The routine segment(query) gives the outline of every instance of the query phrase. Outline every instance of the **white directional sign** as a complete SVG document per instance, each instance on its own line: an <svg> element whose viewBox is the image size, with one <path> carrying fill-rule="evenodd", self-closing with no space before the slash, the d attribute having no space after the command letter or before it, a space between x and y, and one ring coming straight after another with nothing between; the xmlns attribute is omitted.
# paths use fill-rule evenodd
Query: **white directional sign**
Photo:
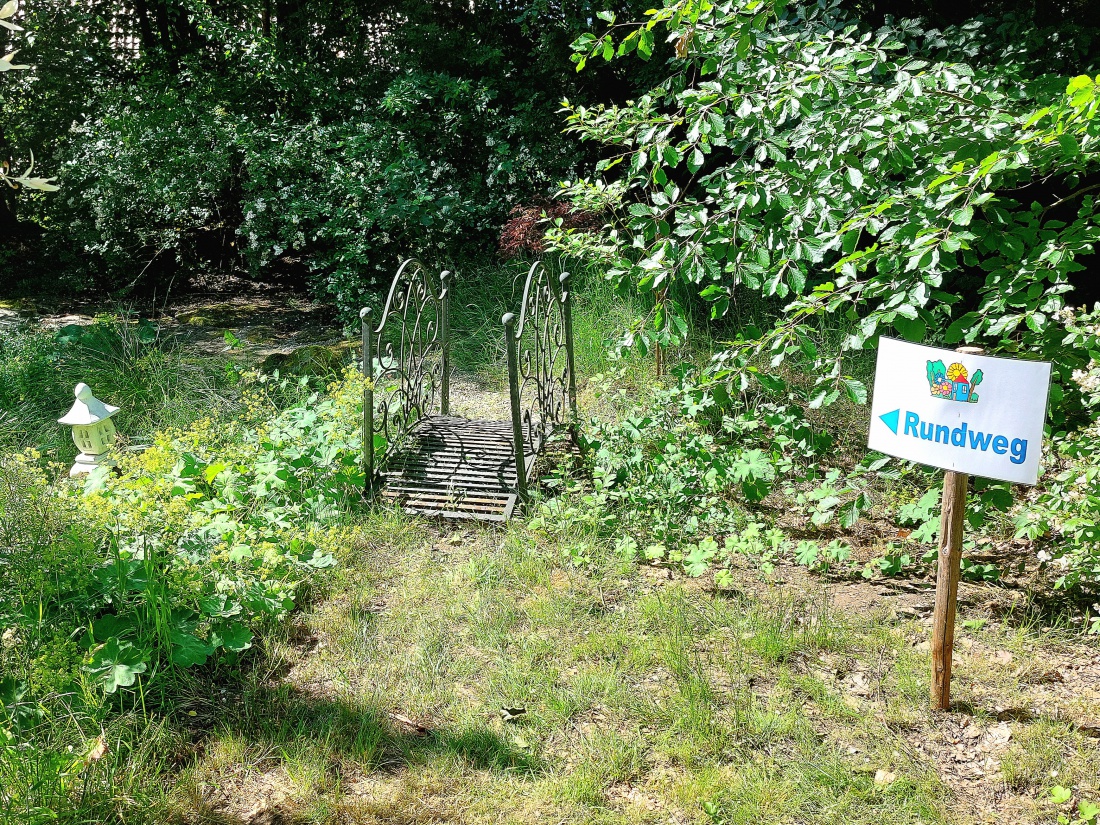
<svg viewBox="0 0 1100 825"><path fill-rule="evenodd" d="M881 337L879 345L868 446L883 453L958 472L1025 484L1036 484L1052 365L1048 363L963 354Z"/></svg>

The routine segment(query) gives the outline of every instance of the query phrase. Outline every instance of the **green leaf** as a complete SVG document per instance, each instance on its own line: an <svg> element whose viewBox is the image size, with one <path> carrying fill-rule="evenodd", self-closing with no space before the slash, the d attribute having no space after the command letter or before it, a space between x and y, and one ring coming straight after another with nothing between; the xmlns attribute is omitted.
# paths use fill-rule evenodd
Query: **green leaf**
<svg viewBox="0 0 1100 825"><path fill-rule="evenodd" d="M788 276L788 282L794 295L801 295L804 291L807 279L806 274L800 267L796 266L790 269Z"/></svg>
<svg viewBox="0 0 1100 825"><path fill-rule="evenodd" d="M967 332L976 328L980 317L975 311L962 316L952 323L945 334L945 343L953 344L963 340Z"/></svg>
<svg viewBox="0 0 1100 825"><path fill-rule="evenodd" d="M893 324L895 328L905 339L912 342L919 343L923 340L927 331L927 327L925 321L920 318L912 319L899 315L894 320Z"/></svg>
<svg viewBox="0 0 1100 825"><path fill-rule="evenodd" d="M132 643L120 641L117 637L113 637L93 650L85 669L107 694L113 694L121 687L129 687L134 684L138 675L145 672L147 667L146 661L149 655L147 651L136 648Z"/></svg>
<svg viewBox="0 0 1100 825"><path fill-rule="evenodd" d="M757 373L757 379L760 383L768 392L775 393L781 393L786 391L787 385L783 379L776 375L765 373Z"/></svg>
<svg viewBox="0 0 1100 825"><path fill-rule="evenodd" d="M969 226L973 218L974 211L972 206L967 205L954 211L951 218L953 223L960 226Z"/></svg>
<svg viewBox="0 0 1100 825"><path fill-rule="evenodd" d="M170 638L173 644L171 655L171 662L180 667L189 667L204 664L214 651L215 647L191 633L175 628L170 631Z"/></svg>
<svg viewBox="0 0 1100 825"><path fill-rule="evenodd" d="M862 189L864 182L864 177L861 171L854 167L848 167L847 172L847 177L852 186L857 189Z"/></svg>
<svg viewBox="0 0 1100 825"><path fill-rule="evenodd" d="M1050 789L1050 798L1055 804L1060 805L1069 801L1072 797L1072 791L1062 786L1055 786Z"/></svg>
<svg viewBox="0 0 1100 825"><path fill-rule="evenodd" d="M226 594L216 594L215 596L199 598L199 608L202 614L211 618L229 618L240 614L242 609L241 604Z"/></svg>
<svg viewBox="0 0 1100 825"><path fill-rule="evenodd" d="M867 404L868 392L865 384L853 378L843 378L842 383L847 397L854 403L861 405Z"/></svg>
<svg viewBox="0 0 1100 825"><path fill-rule="evenodd" d="M822 388L810 399L807 405L809 409L817 409L830 406L839 398L839 391Z"/></svg>
<svg viewBox="0 0 1100 825"><path fill-rule="evenodd" d="M749 502L758 502L766 498L771 489L771 482L765 479L756 479L754 480L747 480L741 483L742 493Z"/></svg>
<svg viewBox="0 0 1100 825"><path fill-rule="evenodd" d="M253 633L244 625L238 622L234 622L217 626L211 631L210 644L215 647L223 647L225 650L238 653L252 647Z"/></svg>
<svg viewBox="0 0 1100 825"><path fill-rule="evenodd" d="M842 506L839 510L839 522L842 528L849 529L855 525L858 521L861 513L861 505L863 502L863 496L861 495L854 500Z"/></svg>
<svg viewBox="0 0 1100 825"><path fill-rule="evenodd" d="M692 153L688 162L688 168L690 172L695 173L705 164L705 156L699 148L695 148Z"/></svg>
<svg viewBox="0 0 1100 825"><path fill-rule="evenodd" d="M236 563L247 561L253 558L253 551L251 546L246 544L235 544L229 549L228 556L229 561Z"/></svg>
<svg viewBox="0 0 1100 825"><path fill-rule="evenodd" d="M1088 75L1077 75L1068 82L1066 93L1070 95L1083 89L1091 87L1094 83L1092 77ZM1 12L0 16L4 16Z"/></svg>
<svg viewBox="0 0 1100 825"><path fill-rule="evenodd" d="M820 552L820 548L815 542L809 541L800 541L796 547L795 556L797 562L807 567L812 567L817 563Z"/></svg>
<svg viewBox="0 0 1100 825"><path fill-rule="evenodd" d="M742 453L732 465L733 476L737 481L745 480L764 479L769 480L775 477L775 469L767 454L757 448Z"/></svg>
<svg viewBox="0 0 1100 825"><path fill-rule="evenodd" d="M15 64L14 61L17 51L13 51L0 58L0 72L4 72L12 70L24 70L29 68L29 65L23 64ZM44 188L40 186L31 186L27 181L36 181L40 183L46 183L45 179L31 179L24 176L18 179L26 186L30 188ZM5 28L9 28L13 24L3 24ZM53 187L55 191L57 187Z"/></svg>
<svg viewBox="0 0 1100 825"><path fill-rule="evenodd" d="M706 573L710 566L711 561L717 553L719 545L711 538L706 538L697 545L689 545L687 554L684 559L685 572L692 577L698 577Z"/></svg>

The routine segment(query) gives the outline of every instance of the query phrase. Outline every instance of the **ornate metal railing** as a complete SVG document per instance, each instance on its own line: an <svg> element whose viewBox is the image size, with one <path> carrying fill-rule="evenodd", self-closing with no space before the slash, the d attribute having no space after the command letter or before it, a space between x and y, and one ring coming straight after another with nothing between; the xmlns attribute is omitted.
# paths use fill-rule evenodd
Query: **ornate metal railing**
<svg viewBox="0 0 1100 825"><path fill-rule="evenodd" d="M541 262L536 262L528 272L518 316L510 312L503 317L507 350L511 412L519 493L523 497L527 496L527 455L538 455L550 433L562 425L575 426L577 414L569 273L564 273L556 280Z"/></svg>
<svg viewBox="0 0 1100 825"><path fill-rule="evenodd" d="M423 417L434 414L449 415L450 342L448 310L451 273L444 270L437 279L418 261L410 259L403 262L395 275L377 326L372 327L370 306L361 309L364 384L363 415L364 470L368 492L375 488L379 471L389 456L400 447L412 426Z"/></svg>

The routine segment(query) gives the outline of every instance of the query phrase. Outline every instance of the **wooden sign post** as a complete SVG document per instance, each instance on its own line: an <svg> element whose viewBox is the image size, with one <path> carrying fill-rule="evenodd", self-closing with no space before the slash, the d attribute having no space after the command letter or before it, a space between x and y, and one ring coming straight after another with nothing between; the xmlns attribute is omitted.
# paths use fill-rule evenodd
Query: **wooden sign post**
<svg viewBox="0 0 1100 825"><path fill-rule="evenodd" d="M947 709L950 705L950 684L958 586L961 569L961 554L969 477L967 473L946 471L942 495L937 580L931 644L932 669L931 696L933 706L937 709Z"/></svg>
<svg viewBox="0 0 1100 825"><path fill-rule="evenodd" d="M936 592L931 643L932 673L930 692L934 709L945 710L950 707L950 686L958 587L961 571L961 556L969 480L969 474L950 470L945 473L942 496ZM985 351L976 347L962 347L955 350L961 354L982 355Z"/></svg>
<svg viewBox="0 0 1100 825"><path fill-rule="evenodd" d="M936 594L931 643L931 703L936 710L949 709L954 631L969 478L971 474L1023 484L1036 484L1051 370L1051 364L988 357L977 347L962 347L953 352L882 338L880 343L868 446L872 449L946 470L942 495Z"/></svg>

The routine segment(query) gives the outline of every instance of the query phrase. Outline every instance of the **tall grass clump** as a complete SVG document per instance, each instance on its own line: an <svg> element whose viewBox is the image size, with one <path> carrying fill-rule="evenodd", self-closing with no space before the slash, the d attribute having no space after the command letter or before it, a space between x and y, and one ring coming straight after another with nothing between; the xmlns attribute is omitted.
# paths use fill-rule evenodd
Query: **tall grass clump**
<svg viewBox="0 0 1100 825"><path fill-rule="evenodd" d="M506 379L504 331L500 320L505 313L519 311L526 277L533 260L515 259L502 264L492 263L464 268L457 272L451 303L452 361L457 370L500 384ZM644 309L634 297L620 294L599 272L581 263L547 255L542 260L555 280L565 271L572 273L573 327L577 371L582 378L605 371L615 356L614 346L644 314Z"/></svg>
<svg viewBox="0 0 1100 825"><path fill-rule="evenodd" d="M73 387L80 382L88 383L98 396L122 408L116 420L122 433L135 442L147 442L157 429L186 426L212 411L228 410L236 397L236 373L225 364L188 356L182 345L149 320L137 320L124 316L103 316L88 326L70 325L54 331L27 325L8 331L0 340L0 444L12 447L35 447L48 456L69 454L68 433L55 421L71 406Z"/></svg>

